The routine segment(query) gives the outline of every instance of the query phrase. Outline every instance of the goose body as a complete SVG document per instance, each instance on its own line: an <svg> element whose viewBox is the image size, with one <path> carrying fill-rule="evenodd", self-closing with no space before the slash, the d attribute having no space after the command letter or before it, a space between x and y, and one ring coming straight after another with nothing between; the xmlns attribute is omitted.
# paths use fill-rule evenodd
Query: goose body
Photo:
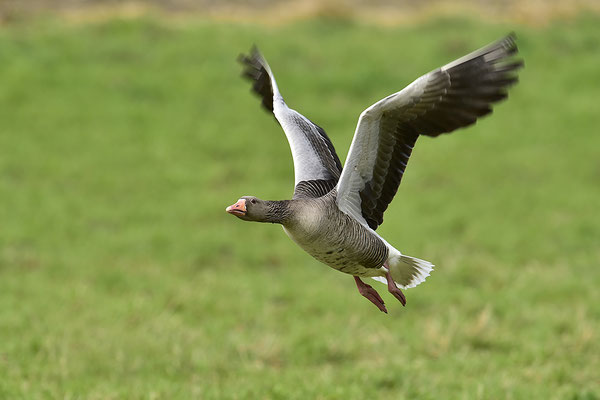
<svg viewBox="0 0 600 400"><path fill-rule="evenodd" d="M314 258L335 269L354 276L359 292L386 313L384 302L375 289L359 278L369 277L387 284L389 292L405 305L406 299L401 289L413 287L424 281L433 269L433 264L401 253L375 231L383 221L383 214L396 192L417 139L422 135L433 137L473 124L480 117L490 113L492 104L506 98L508 87L517 81L516 72L523 63L510 57L517 52L514 35L509 36L420 77L404 89L375 103L360 115L355 134L343 169L332 143L323 129L296 111L289 108L280 93L270 67L257 49L253 48L249 56L240 56L245 76L253 82L253 91L261 97L264 108L273 113L285 132L292 152L295 175L294 197L290 200L266 201L250 196L244 196L225 210L243 220L281 224L289 237Z"/></svg>
<svg viewBox="0 0 600 400"><path fill-rule="evenodd" d="M298 212L294 214L294 218L283 225L285 231L292 240L313 257L327 265L342 272L361 277L386 276L382 271L382 266L387 260L390 251L380 236L370 229L366 228L354 219L340 211L336 204L336 192L333 190L326 195L315 199L299 199L295 201Z"/></svg>

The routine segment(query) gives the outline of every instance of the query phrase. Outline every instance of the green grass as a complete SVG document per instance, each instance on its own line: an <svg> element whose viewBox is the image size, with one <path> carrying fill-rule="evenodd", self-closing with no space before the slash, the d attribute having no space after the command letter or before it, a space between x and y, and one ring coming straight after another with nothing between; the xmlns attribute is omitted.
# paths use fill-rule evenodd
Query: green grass
<svg viewBox="0 0 600 400"><path fill-rule="evenodd" d="M282 28L198 22L179 27L151 20L109 22L61 27L59 23L17 24L0 28L0 399L190 399L599 399L600 243L600 146L598 97L600 93L600 18L589 17L537 29L446 19L412 27L382 28L341 21L306 21ZM379 285L391 313L385 316L358 294L351 278L321 265L297 248L276 225L244 223L224 213L224 208L246 193L269 199L290 198L294 176L288 146L278 125L264 112L241 79L235 57L256 42L268 58L288 103L325 128L344 159L360 112L375 101L403 87L419 75L495 39L515 28L526 67L509 100L470 130L418 143L396 199L388 210L380 233L405 253L435 262L437 269L425 284L406 292L409 304L404 309Z"/></svg>

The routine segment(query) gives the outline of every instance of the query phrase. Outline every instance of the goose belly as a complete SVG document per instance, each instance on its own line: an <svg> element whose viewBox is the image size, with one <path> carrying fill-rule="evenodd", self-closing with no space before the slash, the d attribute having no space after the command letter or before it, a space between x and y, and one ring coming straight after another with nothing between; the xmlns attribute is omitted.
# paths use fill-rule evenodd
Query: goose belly
<svg viewBox="0 0 600 400"><path fill-rule="evenodd" d="M359 226L349 230L335 231L335 229L322 229L318 232L309 232L302 229L284 228L289 237L310 255L319 261L335 269L348 274L365 277L381 275L380 268L386 260L389 252L384 242L358 224Z"/></svg>

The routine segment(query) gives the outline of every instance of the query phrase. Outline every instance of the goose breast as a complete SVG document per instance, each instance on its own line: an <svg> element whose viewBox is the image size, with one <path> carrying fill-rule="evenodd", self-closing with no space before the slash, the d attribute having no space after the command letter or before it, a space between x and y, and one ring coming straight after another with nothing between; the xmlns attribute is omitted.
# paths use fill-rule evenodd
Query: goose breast
<svg viewBox="0 0 600 400"><path fill-rule="evenodd" d="M314 258L339 271L354 275L367 277L380 275L379 269L387 259L389 251L385 243L374 233L367 229L357 221L340 211L335 204L335 197L331 194L315 199L299 200L296 204L293 218L283 226L286 233L289 237Z"/></svg>

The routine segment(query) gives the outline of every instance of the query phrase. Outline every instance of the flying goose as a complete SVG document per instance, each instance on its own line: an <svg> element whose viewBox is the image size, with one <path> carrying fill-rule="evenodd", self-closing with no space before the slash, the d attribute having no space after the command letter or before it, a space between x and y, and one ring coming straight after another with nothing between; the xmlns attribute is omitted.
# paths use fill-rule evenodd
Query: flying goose
<svg viewBox="0 0 600 400"><path fill-rule="evenodd" d="M384 301L373 287L363 282L361 278L370 277L386 284L389 292L405 306L406 299L401 289L411 288L423 282L435 266L427 261L404 255L375 232L383 220L383 214L396 193L415 143L420 135L435 137L475 123L477 119L492 112L491 105L507 97L507 88L517 82L516 72L524 63L511 57L517 52L514 34L502 39L422 76L402 90L375 103L361 113L347 158L343 167L332 143L322 128L286 105L269 66L257 48L253 47L249 55L240 55L244 76L253 82L252 90L261 98L263 107L274 115L285 133L292 152L295 176L295 188L292 200L266 201L253 196L243 196L234 204L226 208L227 212L247 221L279 223L290 238L314 258L335 269L353 276L360 293L383 312L388 313Z"/></svg>

